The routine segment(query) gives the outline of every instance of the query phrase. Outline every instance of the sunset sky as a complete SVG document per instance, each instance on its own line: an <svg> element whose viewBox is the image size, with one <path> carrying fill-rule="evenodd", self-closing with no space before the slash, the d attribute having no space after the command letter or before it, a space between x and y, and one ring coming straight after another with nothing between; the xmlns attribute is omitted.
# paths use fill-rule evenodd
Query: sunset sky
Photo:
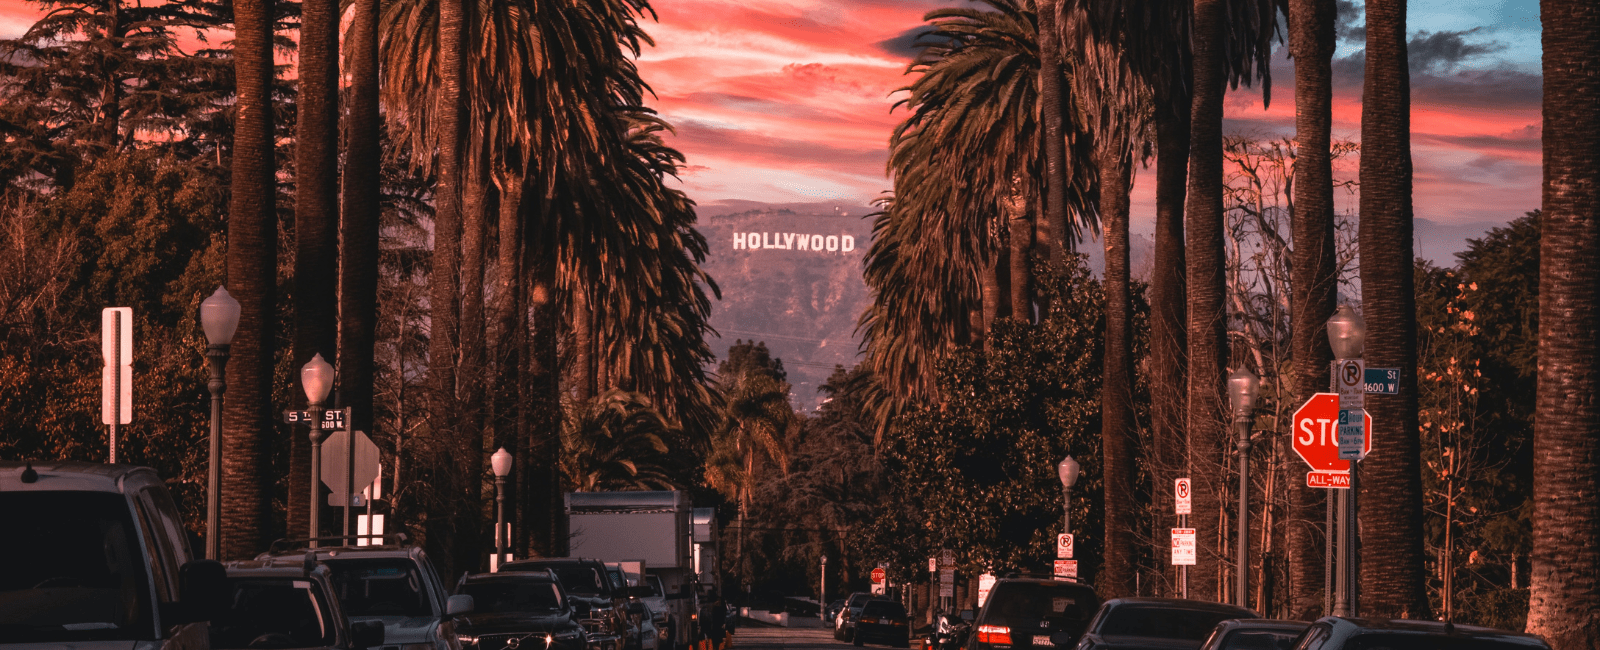
<svg viewBox="0 0 1600 650"><path fill-rule="evenodd" d="M904 112L890 110L912 53L908 46L926 11L964 0L654 0L660 22L646 25L657 46L644 52L639 66L658 96L655 106L678 128L673 143L689 157L682 185L702 205L738 200L778 203L824 201L861 206L892 186L883 169L888 133ZM1413 154L1416 168L1415 215L1436 224L1474 228L1504 222L1538 206L1540 125L1539 30L1537 0L1412 0L1408 23L1413 36ZM1269 136L1293 134L1292 64L1280 56L1273 70L1273 102L1263 108L1260 87L1232 92L1228 107L1229 131ZM1341 3L1342 40L1336 65L1335 136L1359 139L1361 56L1359 4ZM0 0L0 38L17 36L38 16L37 5L19 0ZM1152 211L1149 173L1136 180L1134 230L1148 232Z"/></svg>

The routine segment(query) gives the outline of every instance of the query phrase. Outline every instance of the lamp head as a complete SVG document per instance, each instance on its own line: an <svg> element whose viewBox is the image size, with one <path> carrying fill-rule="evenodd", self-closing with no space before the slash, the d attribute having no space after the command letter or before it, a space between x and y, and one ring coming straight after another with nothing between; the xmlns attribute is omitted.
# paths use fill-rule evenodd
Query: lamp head
<svg viewBox="0 0 1600 650"><path fill-rule="evenodd" d="M1259 393L1259 378L1243 366L1229 375L1228 381L1228 396L1232 407L1236 415L1246 415L1253 412L1256 400Z"/></svg>
<svg viewBox="0 0 1600 650"><path fill-rule="evenodd" d="M301 383L308 401L313 404L323 404L331 390L334 380L334 368L318 353L301 369Z"/></svg>
<svg viewBox="0 0 1600 650"><path fill-rule="evenodd" d="M215 292L200 304L200 320L208 342L213 345L229 345L236 332L241 312L240 304L228 294L224 287L219 286Z"/></svg>
<svg viewBox="0 0 1600 650"><path fill-rule="evenodd" d="M1339 305L1335 313L1327 322L1327 331L1333 354L1336 359L1359 359L1363 354L1366 331L1366 325L1361 315L1355 312L1349 304Z"/></svg>
<svg viewBox="0 0 1600 650"><path fill-rule="evenodd" d="M511 469L512 458L511 454L502 447L491 456L491 465L493 473L496 477L503 478L507 476Z"/></svg>
<svg viewBox="0 0 1600 650"><path fill-rule="evenodd" d="M1080 474L1080 464L1069 455L1058 464L1058 475L1064 487L1070 490L1074 485L1078 479Z"/></svg>

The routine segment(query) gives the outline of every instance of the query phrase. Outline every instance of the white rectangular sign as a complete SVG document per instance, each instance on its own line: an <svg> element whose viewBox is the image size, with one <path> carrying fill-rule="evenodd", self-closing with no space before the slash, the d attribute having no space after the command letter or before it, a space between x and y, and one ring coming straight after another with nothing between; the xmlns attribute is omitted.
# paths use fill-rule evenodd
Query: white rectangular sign
<svg viewBox="0 0 1600 650"><path fill-rule="evenodd" d="M1054 562L1054 575L1058 577L1062 577L1074 579L1078 578L1078 568L1076 560L1064 559L1059 559Z"/></svg>
<svg viewBox="0 0 1600 650"><path fill-rule="evenodd" d="M1192 566L1196 564L1196 530L1191 528L1173 528L1172 533L1172 557L1171 564L1175 566Z"/></svg>
<svg viewBox="0 0 1600 650"><path fill-rule="evenodd" d="M1174 491L1176 508L1176 514L1181 515L1187 515L1191 514L1192 506L1192 487L1190 478L1178 478L1175 482L1175 489Z"/></svg>
<svg viewBox="0 0 1600 650"><path fill-rule="evenodd" d="M941 583L939 587L939 597L954 598L954 585L947 582L945 583Z"/></svg>
<svg viewBox="0 0 1600 650"><path fill-rule="evenodd" d="M977 602L978 606L981 608L986 601L996 581L996 577L990 573L984 573L979 576Z"/></svg>
<svg viewBox="0 0 1600 650"><path fill-rule="evenodd" d="M1364 359L1342 359L1335 361L1334 376L1341 410L1348 409L1363 410L1365 390Z"/></svg>
<svg viewBox="0 0 1600 650"><path fill-rule="evenodd" d="M130 424L133 411L132 388L132 368L128 365L121 366L108 366L103 369L103 381L102 424ZM116 421L113 421L113 414L117 414Z"/></svg>
<svg viewBox="0 0 1600 650"><path fill-rule="evenodd" d="M1074 555L1074 537L1070 534L1061 534L1057 536L1056 555L1057 559L1072 559Z"/></svg>
<svg viewBox="0 0 1600 650"><path fill-rule="evenodd" d="M1348 408L1344 406L1341 398L1341 404L1336 431L1340 459L1360 459L1365 447L1365 424L1366 414L1364 410L1359 408Z"/></svg>
<svg viewBox="0 0 1600 650"><path fill-rule="evenodd" d="M928 561L928 570L930 574L931 574L937 571L937 557L930 557Z"/></svg>
<svg viewBox="0 0 1600 650"><path fill-rule="evenodd" d="M102 312L102 354L106 365L130 365L133 357L133 324L132 309L127 307L104 308Z"/></svg>

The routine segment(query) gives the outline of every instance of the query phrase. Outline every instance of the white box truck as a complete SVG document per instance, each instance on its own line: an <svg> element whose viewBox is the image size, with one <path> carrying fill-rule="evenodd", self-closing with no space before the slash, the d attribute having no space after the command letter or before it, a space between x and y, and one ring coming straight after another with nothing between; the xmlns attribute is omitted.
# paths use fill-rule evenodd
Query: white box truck
<svg viewBox="0 0 1600 650"><path fill-rule="evenodd" d="M659 595L645 600L664 611L666 624L673 646L688 647L697 638L693 615L696 610L695 542L692 532L692 509L688 495L680 491L637 491L633 492L578 492L565 494L565 507L569 525L569 555L575 558L596 559L610 563L621 563L626 572L639 576L642 586L657 587Z"/></svg>

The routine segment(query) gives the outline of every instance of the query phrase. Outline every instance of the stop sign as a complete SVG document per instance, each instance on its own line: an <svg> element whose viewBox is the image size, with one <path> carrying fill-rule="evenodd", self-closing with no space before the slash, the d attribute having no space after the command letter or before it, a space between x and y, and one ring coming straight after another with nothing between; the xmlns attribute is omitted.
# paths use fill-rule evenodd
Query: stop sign
<svg viewBox="0 0 1600 650"><path fill-rule="evenodd" d="M881 567L873 569L870 574L871 579L873 583L884 583L886 580L886 571Z"/></svg>
<svg viewBox="0 0 1600 650"><path fill-rule="evenodd" d="M1316 393L1294 413L1292 427L1293 449L1316 472L1347 472L1350 460L1340 459L1337 438L1337 428L1339 413L1339 399L1336 393ZM1364 420L1366 435L1363 453L1370 453L1372 441L1371 430L1371 416L1367 415Z"/></svg>

